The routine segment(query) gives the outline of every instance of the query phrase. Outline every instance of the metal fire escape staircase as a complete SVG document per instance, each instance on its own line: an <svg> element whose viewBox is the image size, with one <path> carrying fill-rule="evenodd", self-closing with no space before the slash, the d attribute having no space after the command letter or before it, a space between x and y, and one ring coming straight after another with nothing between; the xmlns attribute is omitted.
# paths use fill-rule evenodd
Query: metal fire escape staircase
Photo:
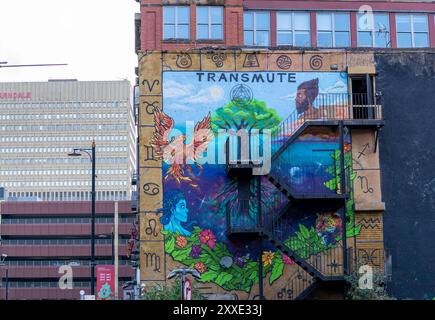
<svg viewBox="0 0 435 320"><path fill-rule="evenodd" d="M335 281L344 279L345 254L343 248L343 240L339 241L325 252L316 248L316 244L306 241L302 243L298 239L288 238L288 234L297 234L287 217L291 213L292 209L301 203L314 202L318 204L324 204L337 210L345 207L345 202L348 195L349 185L344 190L340 190L340 186L330 192L325 192L323 188L318 188L315 183L306 191L299 191L288 176L280 172L280 167L292 161L288 158L290 145L309 127L315 126L340 128L340 150L344 151L343 127L347 126L360 127L374 126L378 128L383 125L381 105L369 104L365 101L357 104L353 103L358 99L345 94L320 95L317 99L320 105L329 106L314 116L300 115L295 111L288 118L281 122L278 128L272 132L271 143L271 170L265 175L270 183L281 192L273 194L273 198L267 200L268 205L261 204L261 192L257 191L256 198L259 204L256 208L255 222L249 212L252 208L252 200L246 199L240 199L236 206L227 206L228 235L254 234L268 240L274 247L284 253L298 265L305 273L299 271L288 280L285 294L294 299L304 297L318 281ZM259 162L252 159L241 161L231 161L227 158L227 174L248 176L254 168L261 166ZM341 161L338 178L344 183L349 173L344 169L344 162ZM261 177L250 177L257 181L257 189L261 190ZM229 153L229 148L227 143L227 157ZM238 157L242 153L238 150ZM345 174L341 180L341 174Z"/></svg>

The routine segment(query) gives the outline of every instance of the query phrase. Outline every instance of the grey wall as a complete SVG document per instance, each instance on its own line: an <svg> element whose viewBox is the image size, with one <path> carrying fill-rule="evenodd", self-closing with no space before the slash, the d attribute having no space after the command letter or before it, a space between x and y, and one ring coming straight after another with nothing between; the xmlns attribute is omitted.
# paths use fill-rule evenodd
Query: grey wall
<svg viewBox="0 0 435 320"><path fill-rule="evenodd" d="M435 51L420 51L409 52L378 52L375 56L377 67L377 91L382 91L386 124L382 129L380 137L380 148L383 198L386 203L386 209L384 221L384 230L385 246L392 254L392 282L388 284L390 293L397 298L432 299L435 295Z"/></svg>

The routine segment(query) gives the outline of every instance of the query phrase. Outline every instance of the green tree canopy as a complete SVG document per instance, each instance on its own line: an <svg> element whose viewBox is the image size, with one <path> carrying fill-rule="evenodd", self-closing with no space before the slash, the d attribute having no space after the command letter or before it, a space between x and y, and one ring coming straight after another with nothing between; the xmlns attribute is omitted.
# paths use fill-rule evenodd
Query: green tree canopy
<svg viewBox="0 0 435 320"><path fill-rule="evenodd" d="M212 116L211 121L211 126L213 131L216 132L220 129L235 129L233 130L245 129L248 131L255 129L261 130L264 129L274 129L278 126L282 119L273 108L267 108L266 103L255 99L248 101L231 101L222 107L217 109Z"/></svg>

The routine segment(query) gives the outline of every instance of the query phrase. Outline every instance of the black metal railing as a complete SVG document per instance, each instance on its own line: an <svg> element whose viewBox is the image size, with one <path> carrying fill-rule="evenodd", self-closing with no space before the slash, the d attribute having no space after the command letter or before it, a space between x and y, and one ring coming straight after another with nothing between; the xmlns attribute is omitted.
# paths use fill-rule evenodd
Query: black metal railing
<svg viewBox="0 0 435 320"><path fill-rule="evenodd" d="M257 205L248 199L240 199L235 202L227 202L226 207L226 215L228 230L231 234L238 233L244 233L259 232L262 227L261 218L258 209Z"/></svg>
<svg viewBox="0 0 435 320"><path fill-rule="evenodd" d="M315 282L314 278L306 272L299 268L289 277L289 279L282 288L278 291L276 296L277 300L294 300L296 299Z"/></svg>
<svg viewBox="0 0 435 320"><path fill-rule="evenodd" d="M271 175L278 178L280 183L284 185L286 190L296 197L299 195L325 195L340 194L339 174L335 163L329 164L305 165L307 164L299 165L295 164L291 160L286 158L286 153L282 153L274 162L271 171Z"/></svg>
<svg viewBox="0 0 435 320"><path fill-rule="evenodd" d="M366 94L330 93L326 94L319 94L313 103L312 108L300 113L296 110L280 123L280 124L272 133L272 155L279 150L292 135L307 122L312 121L341 120L359 120L363 119L370 120L382 120L382 106L376 102L376 98Z"/></svg>
<svg viewBox="0 0 435 320"><path fill-rule="evenodd" d="M294 221L285 217L282 210L286 210L286 206L289 201L284 199L282 195L276 194L273 198L263 202L253 198L249 199L242 199L235 202L228 202L226 206L227 224L229 235L253 233L262 234L266 238L278 249L282 251L295 261L305 265L305 269L310 273L315 274L325 279L342 276L343 274L343 250L340 229L336 234L330 235L326 231L323 233L312 228L309 229L298 226L299 230L295 228Z"/></svg>
<svg viewBox="0 0 435 320"><path fill-rule="evenodd" d="M293 254L296 260L305 261L315 270L325 278L339 276L343 276L343 249L341 240L337 241L334 237L329 239L330 242L323 242L321 234L319 237L313 237L308 234L303 234L305 231L295 229L291 220L281 218L265 214L263 217L263 230L268 236L272 243L283 250ZM313 233L312 229L305 232Z"/></svg>

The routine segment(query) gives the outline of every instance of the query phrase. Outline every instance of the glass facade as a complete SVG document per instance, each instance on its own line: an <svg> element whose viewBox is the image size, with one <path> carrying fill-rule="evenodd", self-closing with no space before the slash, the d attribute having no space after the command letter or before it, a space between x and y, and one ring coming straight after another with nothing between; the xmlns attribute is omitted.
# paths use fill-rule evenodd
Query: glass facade
<svg viewBox="0 0 435 320"><path fill-rule="evenodd" d="M136 162L136 133L133 110L130 100L130 84L125 81L90 82L64 81L28 83L0 83L0 92L19 91L25 85L25 91L32 93L32 99L1 99L0 104L0 185L8 191L9 200L90 200L91 178L91 160L84 152L81 157L68 157L74 148L90 148L93 139L96 143L96 165L97 173L96 184L97 200L119 200L130 199L131 191L131 174L135 172Z"/></svg>

